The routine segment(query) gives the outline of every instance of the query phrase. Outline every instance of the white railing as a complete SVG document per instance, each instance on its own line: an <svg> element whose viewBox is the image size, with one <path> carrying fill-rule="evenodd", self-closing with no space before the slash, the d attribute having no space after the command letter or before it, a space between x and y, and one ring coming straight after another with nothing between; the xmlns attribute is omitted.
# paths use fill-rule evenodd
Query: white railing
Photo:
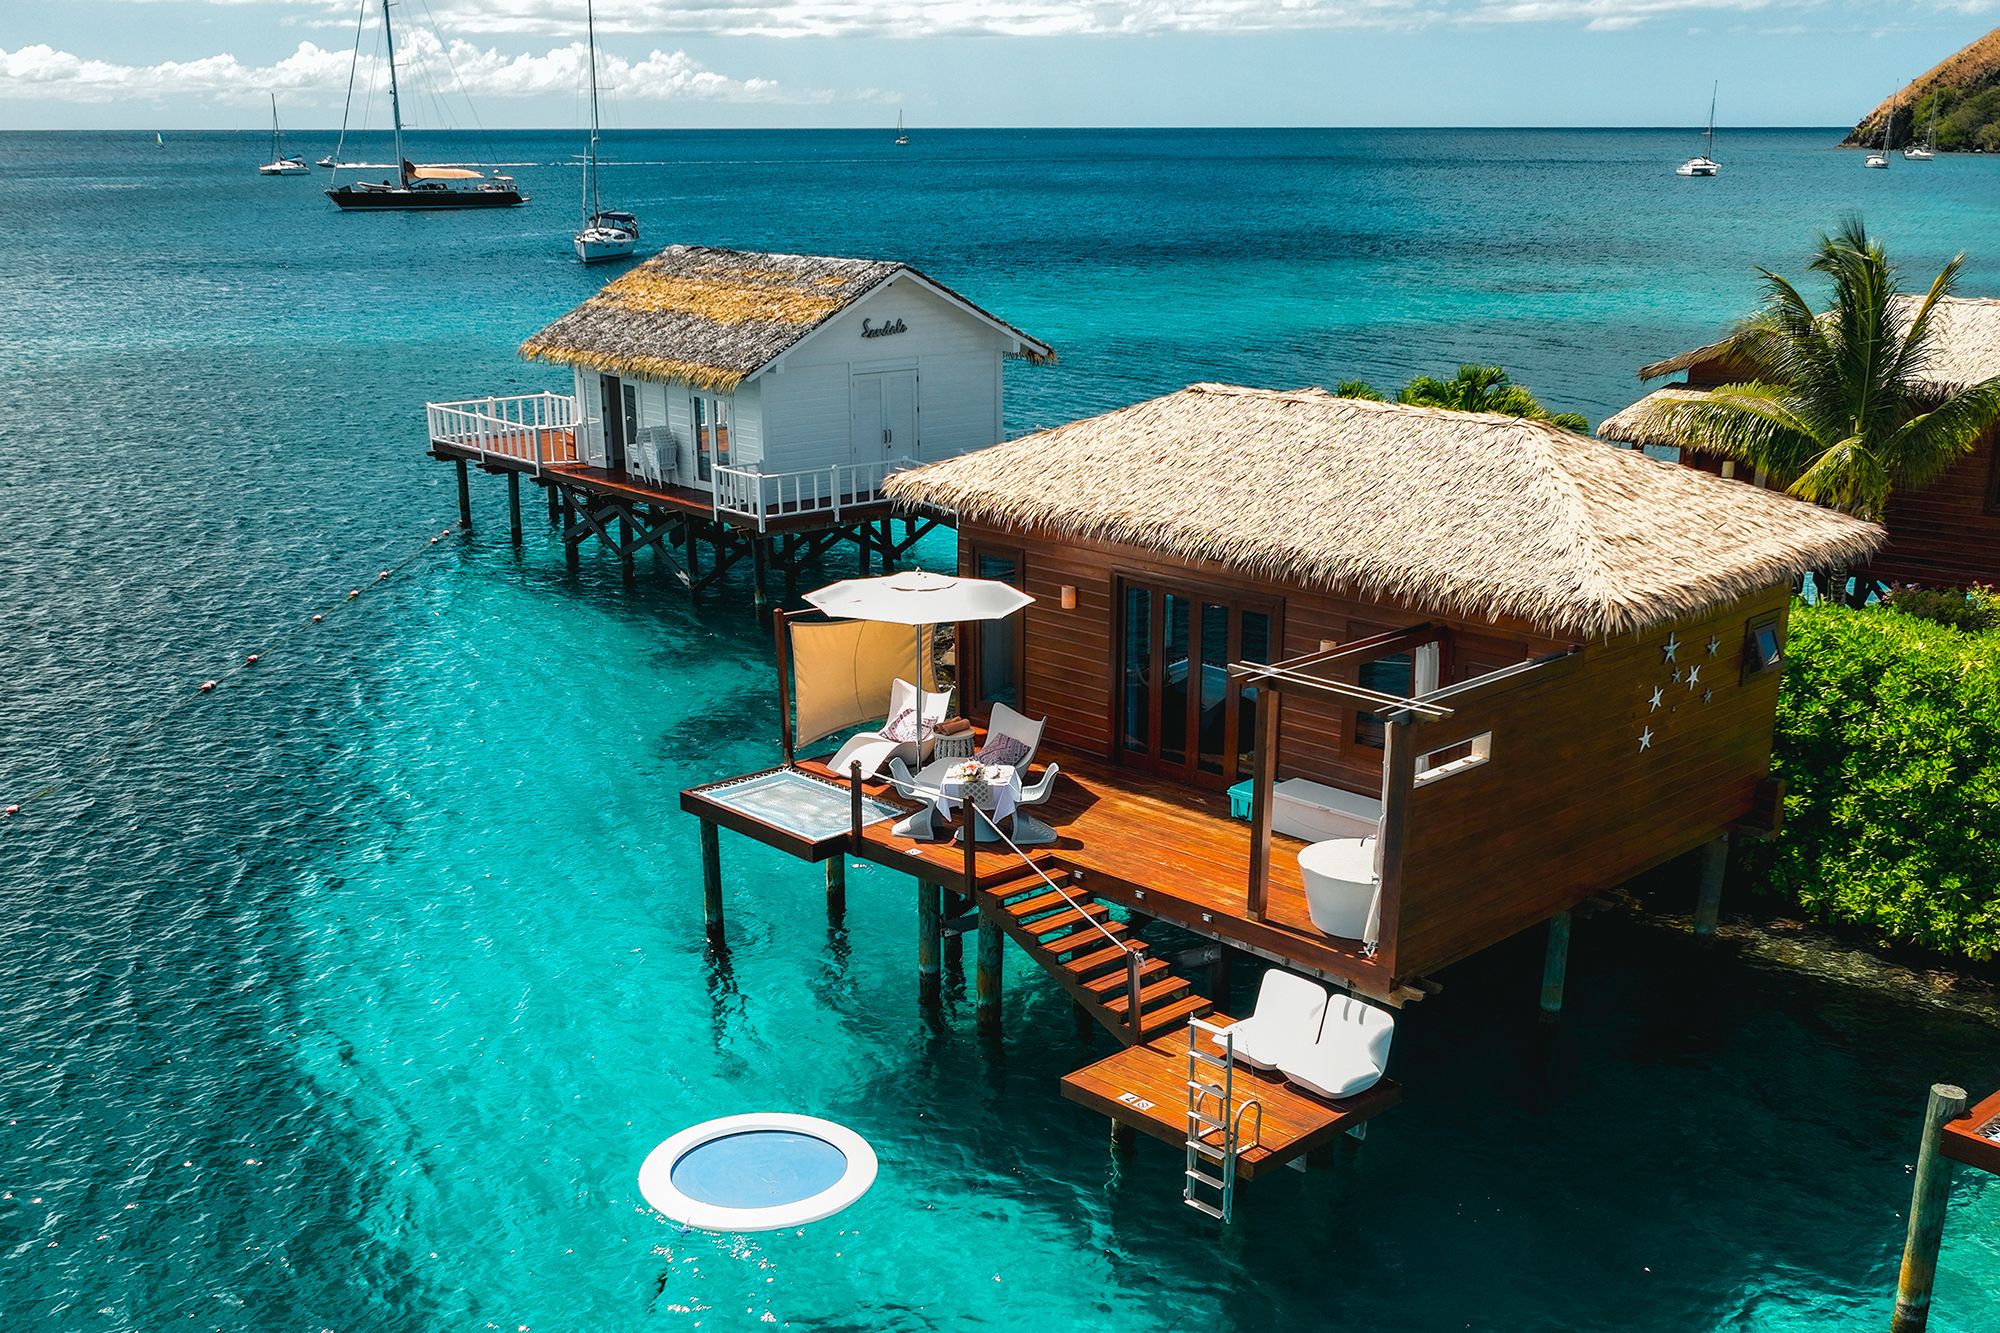
<svg viewBox="0 0 2000 1333"><path fill-rule="evenodd" d="M544 465L577 462L577 403L572 395L545 393L426 404L430 440L474 452L481 457L529 463L538 474Z"/></svg>
<svg viewBox="0 0 2000 1333"><path fill-rule="evenodd" d="M772 519L825 512L837 520L844 508L880 502L883 482L890 474L915 465L916 460L905 457L865 464L837 464L822 468L785 472L765 472L757 468L716 467L713 471L713 500L715 513L753 520L761 532Z"/></svg>

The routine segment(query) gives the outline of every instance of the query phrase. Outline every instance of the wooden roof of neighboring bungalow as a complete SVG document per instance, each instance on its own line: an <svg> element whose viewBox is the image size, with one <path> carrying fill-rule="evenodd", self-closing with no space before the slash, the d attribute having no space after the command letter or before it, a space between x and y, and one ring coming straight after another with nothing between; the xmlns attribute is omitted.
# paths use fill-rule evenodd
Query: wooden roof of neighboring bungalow
<svg viewBox="0 0 2000 1333"><path fill-rule="evenodd" d="M720 392L733 390L843 312L895 280L907 277L1011 339L1010 353L1038 362L1054 361L1054 350L900 262L751 252L675 244L639 264L523 343L519 352L525 358L644 378L681 381Z"/></svg>
<svg viewBox="0 0 2000 1333"><path fill-rule="evenodd" d="M961 519L1130 545L1258 575L1402 603L1422 613L1486 619L1516 617L1554 634L1603 637L1679 618L1788 581L1810 569L1854 563L1873 552L1885 536L1881 527L1757 488L1659 461L1531 420L1332 397L1319 388L1282 392L1200 383L1173 394L895 475L885 485L898 501L955 510Z"/></svg>
<svg viewBox="0 0 2000 1333"><path fill-rule="evenodd" d="M1935 308L1932 319L1932 353L1918 375L1919 385L1936 393L1940 398L2000 374L2000 299L1945 297ZM1676 385L1656 391L1601 422L1596 432L1601 438L1641 446L1672 447L1682 442L1678 434L1666 428L1656 411L1662 404L1699 398L1701 391ZM1733 339L1725 338L1640 368L1638 378L1646 382L1712 362L1728 362ZM1922 298L1915 295L1898 296L1892 309L1899 331L1906 328Z"/></svg>

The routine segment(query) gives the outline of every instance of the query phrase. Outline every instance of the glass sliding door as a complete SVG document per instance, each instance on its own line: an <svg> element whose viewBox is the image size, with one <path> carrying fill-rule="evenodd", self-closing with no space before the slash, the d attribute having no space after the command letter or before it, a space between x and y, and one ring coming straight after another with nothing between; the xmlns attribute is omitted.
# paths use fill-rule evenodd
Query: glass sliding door
<svg viewBox="0 0 2000 1333"><path fill-rule="evenodd" d="M1276 608L1212 594L1129 580L1121 588L1118 651L1120 667L1119 750L1125 761L1205 786L1222 787L1233 784L1245 770L1255 735L1255 691L1242 691L1229 680L1227 669L1232 661L1269 661L1275 638Z"/></svg>
<svg viewBox="0 0 2000 1333"><path fill-rule="evenodd" d="M992 704L998 702L1023 710L1022 685L1026 612L1018 612L1000 621L971 623L961 627L967 675L962 705L968 715L988 716ZM975 548L967 562L973 576L1021 588L1024 584L1023 557L1019 551Z"/></svg>

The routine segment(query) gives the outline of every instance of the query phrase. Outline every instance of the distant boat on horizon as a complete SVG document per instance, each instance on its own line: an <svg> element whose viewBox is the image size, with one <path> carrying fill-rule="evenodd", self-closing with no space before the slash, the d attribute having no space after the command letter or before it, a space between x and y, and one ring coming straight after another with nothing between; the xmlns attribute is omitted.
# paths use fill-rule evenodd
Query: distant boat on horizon
<svg viewBox="0 0 2000 1333"><path fill-rule="evenodd" d="M1712 87L1710 116L1705 134L1705 147L1703 153L1680 164L1676 169L1676 174L1683 177L1716 177L1719 173L1719 163L1713 159L1713 148L1716 98L1719 88L1719 79Z"/></svg>
<svg viewBox="0 0 2000 1333"><path fill-rule="evenodd" d="M287 156L282 153L282 133L279 125L275 94L271 94L271 101L273 128L272 160L258 167L258 174L266 176L287 176L308 174L309 170L302 156L296 154Z"/></svg>
<svg viewBox="0 0 2000 1333"><path fill-rule="evenodd" d="M518 206L528 201L509 176L497 174L490 177L466 167L415 164L409 160L404 147L390 0L381 0L384 51L388 70L397 177L394 182L385 179L379 184L360 180L348 185L335 185L324 192L340 209L349 211L440 210ZM362 38L358 27L351 69L358 65ZM344 117L340 142L344 143L347 125ZM454 182L478 182L469 189Z"/></svg>
<svg viewBox="0 0 2000 1333"><path fill-rule="evenodd" d="M899 110L898 116L896 137L894 143L899 146L907 146L910 141L905 126L904 113Z"/></svg>
<svg viewBox="0 0 2000 1333"><path fill-rule="evenodd" d="M1886 169L1890 164L1890 144L1896 108L1896 94L1892 93L1889 110L1885 118L1882 143L1878 150L1871 150L1864 161L1865 168Z"/></svg>
<svg viewBox="0 0 2000 1333"><path fill-rule="evenodd" d="M1928 128L1921 141L1913 141L1905 146L1903 153L1904 159L1912 161L1930 161L1934 159L1935 132L1939 95L1935 89L1932 95L1932 105Z"/></svg>
<svg viewBox="0 0 2000 1333"><path fill-rule="evenodd" d="M586 0L586 17L589 66L590 132L584 170L582 201L582 224L573 239L576 254L583 263L588 264L630 257L639 239L639 220L630 212L603 210L599 189L598 160L600 125L596 55L594 39L594 5Z"/></svg>
<svg viewBox="0 0 2000 1333"><path fill-rule="evenodd" d="M158 132L155 133L155 141L156 147L164 147L164 140L162 135Z"/></svg>

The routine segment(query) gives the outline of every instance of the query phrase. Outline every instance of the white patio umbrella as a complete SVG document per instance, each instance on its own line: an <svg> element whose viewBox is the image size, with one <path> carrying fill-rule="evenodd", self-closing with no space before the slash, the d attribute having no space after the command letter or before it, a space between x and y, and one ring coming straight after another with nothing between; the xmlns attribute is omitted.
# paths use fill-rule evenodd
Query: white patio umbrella
<svg viewBox="0 0 2000 1333"><path fill-rule="evenodd" d="M924 694L923 649L925 631L936 624L1003 619L1036 600L1008 583L914 570L865 579L844 580L804 595L807 602L833 618L911 625L916 631L916 734L921 751Z"/></svg>

